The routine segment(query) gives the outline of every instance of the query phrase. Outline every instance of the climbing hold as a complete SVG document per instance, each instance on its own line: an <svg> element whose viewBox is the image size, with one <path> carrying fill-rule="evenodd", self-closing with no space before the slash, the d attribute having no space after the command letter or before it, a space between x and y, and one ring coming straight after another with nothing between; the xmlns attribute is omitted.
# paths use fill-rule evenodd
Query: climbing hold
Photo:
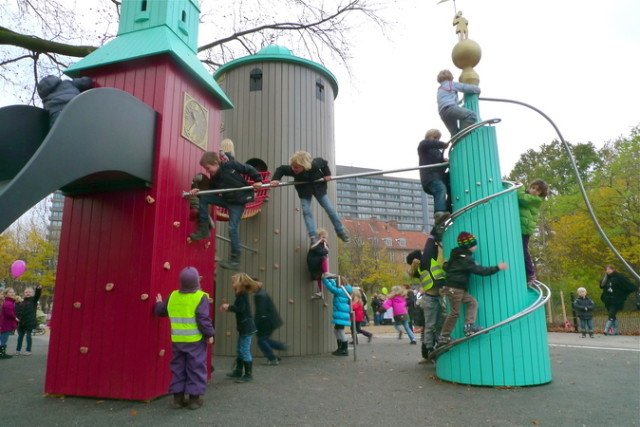
<svg viewBox="0 0 640 427"><path fill-rule="evenodd" d="M294 304L294 300L293 299L289 299L288 302L290 304Z"/></svg>
<svg viewBox="0 0 640 427"><path fill-rule="evenodd" d="M148 204L152 204L155 203L155 199L149 195L146 197L146 201Z"/></svg>
<svg viewBox="0 0 640 427"><path fill-rule="evenodd" d="M295 252L299 252L300 250L300 246L296 246L295 248Z"/></svg>
<svg viewBox="0 0 640 427"><path fill-rule="evenodd" d="M175 221L174 220L173 225L175 228L179 228L181 224L179 221Z"/></svg>
<svg viewBox="0 0 640 427"><path fill-rule="evenodd" d="M231 337L231 332L230 331L226 331L225 334L225 336L229 337L230 335Z"/></svg>
<svg viewBox="0 0 640 427"><path fill-rule="evenodd" d="M262 266L258 269L263 272L266 271L266 268Z"/></svg>
<svg viewBox="0 0 640 427"><path fill-rule="evenodd" d="M207 241L204 246L205 246L205 249L208 249L211 245L211 241Z"/></svg>
<svg viewBox="0 0 640 427"><path fill-rule="evenodd" d="M273 266L274 269L279 269L280 266L278 265L280 264L274 263Z"/></svg>
<svg viewBox="0 0 640 427"><path fill-rule="evenodd" d="M296 207L295 210L297 212L301 211L300 210L300 208Z"/></svg>
<svg viewBox="0 0 640 427"><path fill-rule="evenodd" d="M274 228L274 233L275 235L279 235L280 233L280 229L276 228L275 230Z"/></svg>
<svg viewBox="0 0 640 427"><path fill-rule="evenodd" d="M81 307L81 303L79 302L74 302L73 305L74 308L79 309Z"/></svg>
<svg viewBox="0 0 640 427"><path fill-rule="evenodd" d="M259 239L258 238L254 238L253 241L253 243L258 243Z"/></svg>
<svg viewBox="0 0 640 427"><path fill-rule="evenodd" d="M149 297L149 295L145 293L143 293L142 295L141 293L140 299L143 301L147 300Z"/></svg>
<svg viewBox="0 0 640 427"><path fill-rule="evenodd" d="M163 265L163 268L166 270L170 270L171 266L169 262L165 262Z"/></svg>
<svg viewBox="0 0 640 427"><path fill-rule="evenodd" d="M476 182L476 186L481 186L481 182L477 181L479 182Z"/></svg>
<svg viewBox="0 0 640 427"><path fill-rule="evenodd" d="M88 347L84 346L82 348L81 346L79 350L80 352L80 353L84 354L88 353L89 350Z"/></svg>
<svg viewBox="0 0 640 427"><path fill-rule="evenodd" d="M114 283L107 283L105 286L105 290L107 291L111 291L113 289L114 285Z"/></svg>
<svg viewBox="0 0 640 427"><path fill-rule="evenodd" d="M159 356L162 357L164 357L165 353L165 349L161 349L159 352Z"/></svg>
<svg viewBox="0 0 640 427"><path fill-rule="evenodd" d="M192 243L192 239L189 237L187 237L187 242L188 244Z"/></svg>

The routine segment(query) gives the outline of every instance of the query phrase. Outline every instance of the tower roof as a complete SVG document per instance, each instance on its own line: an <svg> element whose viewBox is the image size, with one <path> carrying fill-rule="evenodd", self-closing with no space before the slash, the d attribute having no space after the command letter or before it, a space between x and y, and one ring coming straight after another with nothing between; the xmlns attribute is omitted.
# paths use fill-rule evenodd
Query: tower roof
<svg viewBox="0 0 640 427"><path fill-rule="evenodd" d="M65 70L65 74L73 77L79 75L82 71L110 64L114 64L164 54L168 54L189 74L212 92L219 101L222 109L233 108L233 104L197 57L197 36L199 9L193 0L123 0L120 26L117 37Z"/></svg>
<svg viewBox="0 0 640 427"><path fill-rule="evenodd" d="M296 56L287 48L279 45L270 45L260 50L255 54L239 58L222 65L214 74L215 79L223 74L241 66L253 63L268 62L285 62L300 65L314 70L320 73L328 80L332 87L335 99L338 92L338 85L336 77L325 67L320 64L307 59Z"/></svg>

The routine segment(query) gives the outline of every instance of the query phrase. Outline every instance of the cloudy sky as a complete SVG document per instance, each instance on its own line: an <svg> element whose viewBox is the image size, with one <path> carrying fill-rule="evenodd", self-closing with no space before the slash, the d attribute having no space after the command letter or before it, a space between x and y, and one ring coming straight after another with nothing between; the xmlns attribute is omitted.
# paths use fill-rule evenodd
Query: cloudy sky
<svg viewBox="0 0 640 427"><path fill-rule="evenodd" d="M482 96L513 99L533 105L551 117L566 140L572 143L591 142L600 147L604 142L628 135L631 128L640 124L638 101L640 86L636 77L640 68L640 2L636 0L520 0L457 0L455 6L469 20L469 37L482 47L482 58L476 69L480 77ZM353 80L338 69L339 89L336 105L336 163L387 170L408 167L417 163L416 147L427 129L437 127L447 139L448 134L438 115L435 96L437 89L436 74L443 68L450 68L456 77L461 73L452 63L451 51L457 40L453 26L454 6L452 0L439 5L436 0L398 0L385 14L397 22L385 37L375 28L364 27L354 50ZM497 127L502 173L507 175L522 153L557 138L554 129L537 113L517 105L485 102L480 105L481 118L499 117L503 120Z"/></svg>

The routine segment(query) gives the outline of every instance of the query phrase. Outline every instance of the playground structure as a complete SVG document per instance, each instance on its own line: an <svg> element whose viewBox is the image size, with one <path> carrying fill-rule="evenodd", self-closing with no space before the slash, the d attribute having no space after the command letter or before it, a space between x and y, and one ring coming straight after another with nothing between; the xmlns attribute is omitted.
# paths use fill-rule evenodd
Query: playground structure
<svg viewBox="0 0 640 427"><path fill-rule="evenodd" d="M264 108L280 110L279 127L266 119L238 140L238 157L265 159L270 167L285 163L294 150L303 149L328 159L335 167L332 107L338 86L329 71L278 46L221 70L213 81L196 58L198 8L192 0L143 2L124 0L118 37L66 71L70 76L90 75L98 86L71 101L50 131L45 110L16 105L0 109L0 159L8 163L0 168L0 231L12 223L19 215L52 191L62 189L66 196L46 383L46 393L138 400L147 400L167 393L170 354L168 323L152 316L153 296L159 292L165 295L177 287L177 273L182 266L193 265L203 274L203 289L214 296L216 305L230 298L227 273L216 275L214 257L226 255L226 244L217 249L214 237L187 245L188 209L182 195L197 170L201 152L218 149L221 129L232 139L243 133L242 123ZM455 245L455 236L464 229L479 236L478 261L486 266L505 259L511 268L491 278L472 278L470 291L479 301L479 323L487 328L469 337L461 338L433 352L438 377L450 382L491 386L537 385L552 381L543 306L549 292L545 284L525 285L515 184L501 181L495 127L499 120L491 119L476 124L455 135L450 157L454 211L443 240L446 253ZM329 310L309 301L311 288L302 259L308 243L295 193L284 189L269 194L270 204L243 223L241 236L249 249L244 253L243 268L264 280L288 326L276 334L292 345L292 355L324 354L334 344L329 325ZM284 68L316 90L308 105L324 102L317 111L320 137L296 134L296 130L311 125L280 104L269 104L267 94L242 94L255 99L245 104L235 92L237 111L222 112L233 105L224 91L232 92L237 82L255 83L257 63L261 72ZM235 330L223 317L217 325L216 353L232 354ZM186 105L195 99L207 120L193 122L194 130L204 124L204 140L184 129ZM477 95L466 96L465 106L479 113ZM326 220L316 204L314 213L320 227ZM412 168L362 174L369 175L416 169ZM224 224L212 234L226 234ZM452 336L463 337L460 324ZM330 264L337 266L335 249ZM289 146L276 145L285 138ZM262 131L265 139L253 138ZM338 248L334 236L330 247ZM328 193L335 199L335 188Z"/></svg>

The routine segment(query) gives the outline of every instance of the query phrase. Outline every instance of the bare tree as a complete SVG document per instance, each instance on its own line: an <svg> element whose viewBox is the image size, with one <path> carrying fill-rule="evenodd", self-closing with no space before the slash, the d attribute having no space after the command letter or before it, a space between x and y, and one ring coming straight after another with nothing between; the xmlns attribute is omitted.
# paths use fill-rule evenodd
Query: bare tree
<svg viewBox="0 0 640 427"><path fill-rule="evenodd" d="M328 0L321 2L313 0L204 0L202 4L199 34L209 40L199 47L203 63L213 71L221 65L237 57L255 53L261 48L272 43L282 44L294 50L296 55L325 63L337 63L349 71L350 49L358 28L373 23L382 33L388 24L380 15L382 6L371 0ZM5 92L11 90L24 102L35 103L35 84L42 75L59 74L73 62L88 54L116 36L121 0L93 0L87 3L76 0L0 0L0 81Z"/></svg>

